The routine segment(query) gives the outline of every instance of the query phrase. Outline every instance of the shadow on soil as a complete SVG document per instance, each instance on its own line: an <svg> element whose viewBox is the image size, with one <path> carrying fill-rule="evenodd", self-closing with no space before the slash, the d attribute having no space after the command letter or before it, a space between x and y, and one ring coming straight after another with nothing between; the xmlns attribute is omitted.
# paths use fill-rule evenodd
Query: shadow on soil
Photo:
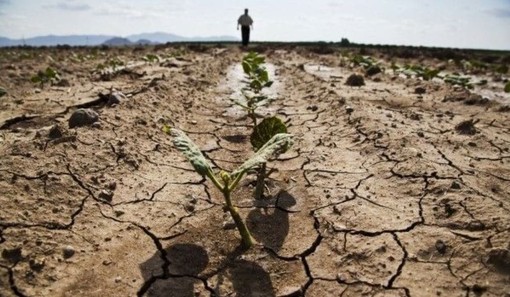
<svg viewBox="0 0 510 297"><path fill-rule="evenodd" d="M154 275L162 275L162 260L159 252L155 254L145 262L140 265L140 269L144 278L145 283L151 286L144 288L138 294L142 296L160 297L167 296L194 296L194 288L200 281L195 278L198 274L204 270L209 262L209 258L206 251L202 247L192 244L175 244L165 249L167 258L169 262L168 271L165 276L155 278Z"/></svg>
<svg viewBox="0 0 510 297"><path fill-rule="evenodd" d="M161 275L161 271L162 261L159 253L154 254L150 259L140 265L140 268L146 284L139 293L139 296L160 297L174 296L175 297L190 297L197 296L197 293L204 290L204 285L202 280L204 276L199 274L206 268L209 263L209 258L205 249L197 245L191 244L175 244L165 249L169 261L168 272L164 277L154 277L154 275ZM236 296L245 297L265 296L272 297L276 296L272 284L269 274L258 264L246 260L238 259L244 252L242 248L238 248L227 256L223 263L217 267L224 267L217 274L216 281L211 289L215 291L216 296L224 296L228 292L221 292L222 286L226 280L230 281ZM228 295L232 295L231 291Z"/></svg>
<svg viewBox="0 0 510 297"><path fill-rule="evenodd" d="M275 251L279 251L281 248L289 231L289 214L286 210L290 208L296 204L296 200L292 195L285 191L278 194L277 207L275 208L258 208L251 211L247 218L247 225L254 238L259 242Z"/></svg>

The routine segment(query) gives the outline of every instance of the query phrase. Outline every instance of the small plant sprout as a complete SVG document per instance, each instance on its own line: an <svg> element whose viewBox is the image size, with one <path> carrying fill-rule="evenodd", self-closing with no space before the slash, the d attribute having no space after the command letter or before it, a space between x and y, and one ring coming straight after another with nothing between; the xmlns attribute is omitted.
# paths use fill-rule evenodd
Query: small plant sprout
<svg viewBox="0 0 510 297"><path fill-rule="evenodd" d="M280 133L275 135L268 141L249 159L238 168L230 173L221 170L217 175L213 170L212 166L204 156L196 144L183 132L179 130L165 126L162 130L173 137L173 143L176 148L181 151L191 164L196 172L205 177L209 178L218 190L223 194L225 201L225 209L229 211L241 236L243 248L250 248L255 242L248 229L231 200L231 194L236 188L246 173L250 170L257 168L268 161L270 158L275 157L288 150L292 143L292 135L284 133Z"/></svg>
<svg viewBox="0 0 510 297"><path fill-rule="evenodd" d="M31 78L32 83L39 83L41 88L43 88L44 84L48 83L52 84L60 80L60 79L59 75L57 71L49 67L44 71L39 70L36 75Z"/></svg>
<svg viewBox="0 0 510 297"><path fill-rule="evenodd" d="M421 66L417 65L405 65L400 71L408 77L415 76L419 78L421 77L422 79L427 81L431 80L436 77L439 77L439 74L440 70Z"/></svg>
<svg viewBox="0 0 510 297"><path fill-rule="evenodd" d="M112 59L108 59L103 63L99 63L96 67L96 69L101 71L104 70L108 70L108 68L113 72L117 71L120 67L124 66L125 64L123 61L116 57Z"/></svg>
<svg viewBox="0 0 510 297"><path fill-rule="evenodd" d="M241 91L246 102L241 102L237 100L233 100L234 103L247 111L249 117L252 119L254 126L257 126L256 112L255 114L257 108L269 102L270 99L266 96L262 94L262 89L270 87L273 83L273 81L269 80L269 75L265 67L262 65L265 61L265 57L261 56L254 52L251 52L245 56L242 61L242 67L244 72L247 77L246 86Z"/></svg>
<svg viewBox="0 0 510 297"><path fill-rule="evenodd" d="M143 60L151 64L157 62L161 61L160 60L160 57L156 55L152 54L147 54L147 55L143 57Z"/></svg>
<svg viewBox="0 0 510 297"><path fill-rule="evenodd" d="M361 66L365 69L367 69L371 67L372 66L376 65L376 63L373 59L373 58L369 56L355 55L350 59L350 60L352 64L353 64L356 66Z"/></svg>
<svg viewBox="0 0 510 297"><path fill-rule="evenodd" d="M509 93L510 93L510 82L506 83L506 84L504 88L504 92Z"/></svg>
<svg viewBox="0 0 510 297"><path fill-rule="evenodd" d="M254 128L252 133L250 137L250 141L255 152L259 151L271 138L280 133L285 134L287 133L287 128L285 124L279 119L275 117L266 118L256 126ZM266 163L262 163L260 167L257 176L257 181L254 195L256 199L261 199L264 191L265 183L265 179L268 175L266 173Z"/></svg>
<svg viewBox="0 0 510 297"><path fill-rule="evenodd" d="M473 89L474 87L472 83L470 82L470 78L468 77L463 77L457 74L449 74L444 77L444 82L445 82L452 85L457 85L462 87L465 89Z"/></svg>

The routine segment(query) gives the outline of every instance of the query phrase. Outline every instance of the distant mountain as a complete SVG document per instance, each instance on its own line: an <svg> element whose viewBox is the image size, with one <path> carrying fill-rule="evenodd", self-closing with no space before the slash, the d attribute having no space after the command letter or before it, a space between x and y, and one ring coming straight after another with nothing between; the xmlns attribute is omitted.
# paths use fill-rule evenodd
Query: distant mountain
<svg viewBox="0 0 510 297"><path fill-rule="evenodd" d="M72 35L64 36L49 35L45 36L40 36L23 39L11 39L0 37L0 46L28 45L31 46L54 46L59 44L63 45L64 44L75 46L80 45L97 45L101 44L107 40L112 38L115 36L101 35Z"/></svg>
<svg viewBox="0 0 510 297"><path fill-rule="evenodd" d="M131 35L127 36L128 39L133 40L149 40L152 42L159 43L174 42L179 41L183 41L187 38L181 36L169 33L159 32L156 32L152 33L144 33Z"/></svg>
<svg viewBox="0 0 510 297"><path fill-rule="evenodd" d="M129 39L133 41L142 39L145 40L149 40L153 42L160 43L172 42L195 41L235 41L239 40L238 38L231 36L224 35L222 36L197 37L186 37L174 34L162 32L154 32L152 33L146 33L131 35L127 37Z"/></svg>
<svg viewBox="0 0 510 297"><path fill-rule="evenodd" d="M0 37L0 47L21 45L36 46L52 46L61 45L82 46L87 45L91 46L104 44L113 45L140 44L148 44L172 42L199 41L236 41L240 39L232 36L191 37L185 37L169 33L159 32L155 32L153 33L148 33L136 34L125 37L121 37L109 35L78 35L58 36L54 35L40 36L23 39L11 39L3 37Z"/></svg>
<svg viewBox="0 0 510 297"><path fill-rule="evenodd" d="M103 45L114 46L132 45L134 43L129 40L130 39L118 37L114 37L114 38L109 39L102 43Z"/></svg>

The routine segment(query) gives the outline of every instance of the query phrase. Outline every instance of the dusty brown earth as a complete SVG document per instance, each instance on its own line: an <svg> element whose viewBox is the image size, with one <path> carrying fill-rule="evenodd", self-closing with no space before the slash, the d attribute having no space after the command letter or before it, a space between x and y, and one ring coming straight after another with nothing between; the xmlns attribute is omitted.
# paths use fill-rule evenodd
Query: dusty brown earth
<svg viewBox="0 0 510 297"><path fill-rule="evenodd" d="M364 72L351 64L336 50L326 52L296 47L255 47L266 57L274 84L269 94L276 99L267 107L260 110L261 116L276 115L285 121L296 140L293 149L268 165L274 169L263 200L252 199L254 174L249 175L235 195L235 201L259 245L246 252L239 248L240 237L222 207L223 198L210 182L202 179L171 143L171 139L160 130L164 123L182 129L197 143L218 169L232 170L253 153L249 142L250 122L228 98L236 95L241 86L239 65L244 52L237 47L187 46L105 49L2 49L0 84L9 94L0 99L0 296L472 296L510 296L510 136L509 97L502 92L505 76L496 78L488 71L479 75L489 78L489 83L470 92L438 81L425 81L394 74L389 67L391 56L372 54L388 70L365 79L365 86L351 87L344 84L350 74ZM93 108L99 115L98 123L70 129L67 120L78 107ZM69 84L36 86L29 77L51 65ZM131 64L107 76L95 71L97 64L116 58ZM118 104L108 104L108 93L113 89L125 94ZM426 57L412 61L433 65L446 62ZM159 54L160 62L143 62L146 54ZM445 71L457 71L456 65L446 63ZM493 97L489 102L476 94Z"/></svg>

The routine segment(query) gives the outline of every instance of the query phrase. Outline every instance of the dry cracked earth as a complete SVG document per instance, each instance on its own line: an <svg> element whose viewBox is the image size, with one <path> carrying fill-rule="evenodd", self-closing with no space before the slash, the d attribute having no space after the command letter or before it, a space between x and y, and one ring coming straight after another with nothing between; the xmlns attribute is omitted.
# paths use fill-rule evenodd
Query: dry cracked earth
<svg viewBox="0 0 510 297"><path fill-rule="evenodd" d="M161 129L164 123L186 131L218 169L232 170L252 154L249 136L252 128L249 119L228 99L237 96L243 80L239 66L244 52L236 47L173 46L157 48L103 49L98 58L72 59L91 50L27 50L23 59L14 49L2 61L0 82L9 92L0 102L0 296L420 296L510 296L510 116L502 100L476 100L476 90L472 92L438 82L400 76L388 71L366 79L364 87L345 86L346 77L362 70L342 63L337 52L321 54L302 47L254 47L266 56L274 84L269 94L276 100L259 111L261 116L275 115L285 121L296 140L291 150L268 164L272 171L263 200L253 200L254 173L248 176L233 197L259 245L247 251L240 249L240 238L228 214L223 211L223 198L213 185L194 172ZM49 66L56 68L67 81L61 86L45 86L41 89L29 81L32 74ZM96 110L100 121L88 126L69 128L68 121L72 113L79 107ZM113 56L131 62L130 66L105 76L93 71L97 63ZM142 62L142 56L155 51L165 59L156 63ZM112 89L125 94L118 103L107 102Z"/></svg>

